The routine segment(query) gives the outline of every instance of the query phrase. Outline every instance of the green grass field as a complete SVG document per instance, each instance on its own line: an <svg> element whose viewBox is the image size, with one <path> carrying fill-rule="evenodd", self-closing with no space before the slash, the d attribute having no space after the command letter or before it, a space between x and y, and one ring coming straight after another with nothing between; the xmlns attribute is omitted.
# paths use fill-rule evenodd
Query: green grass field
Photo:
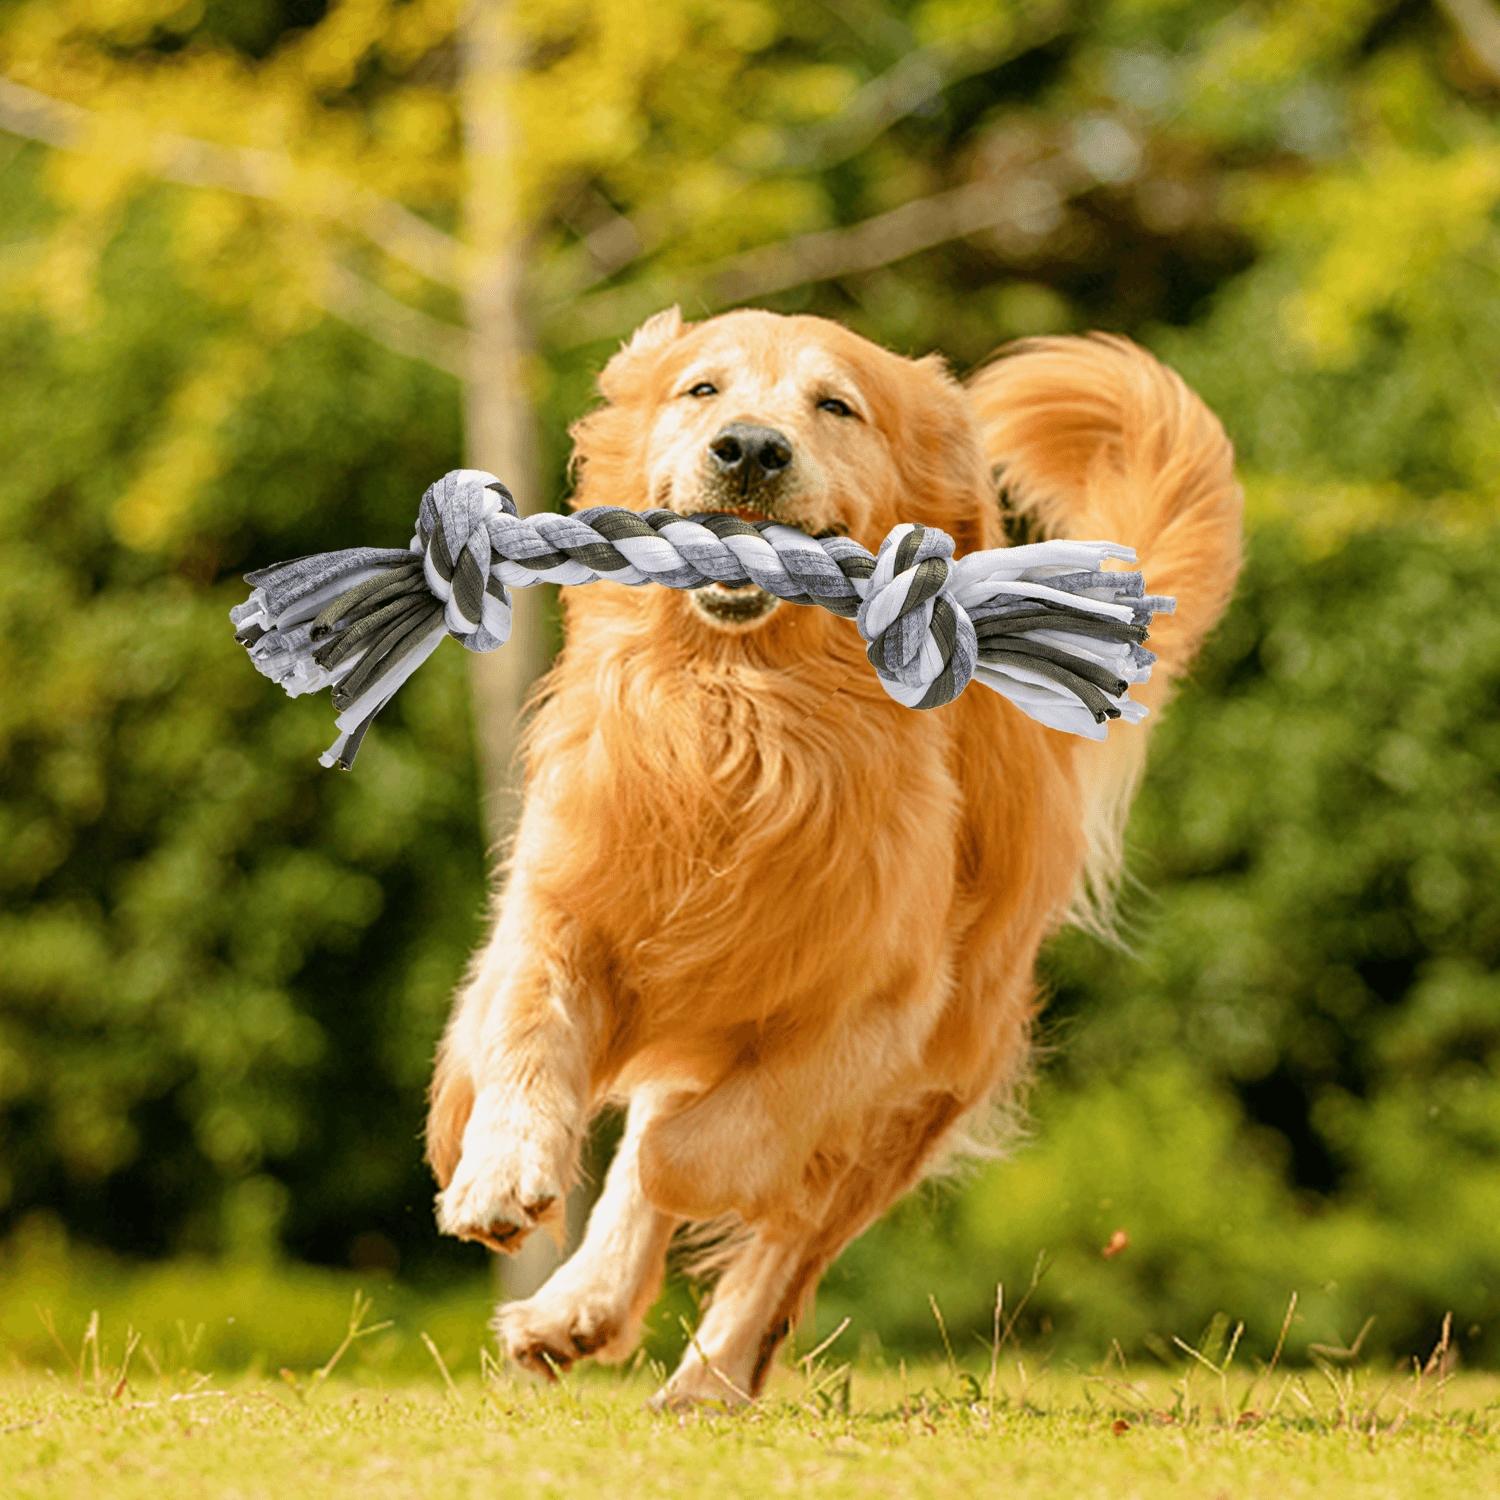
<svg viewBox="0 0 1500 1500"><path fill-rule="evenodd" d="M1500 1495L1500 1376L1442 1373L1440 1360L1387 1374L1326 1362L1314 1369L1242 1372L1186 1351L1180 1372L1137 1373L1114 1359L1095 1373L1038 1369L1013 1349L988 1359L914 1367L838 1362L834 1346L785 1362L761 1405L748 1412L651 1415L644 1406L659 1373L641 1364L630 1372L586 1371L550 1388L510 1374L484 1356L479 1374L453 1375L433 1342L428 1375L394 1374L363 1362L367 1309L359 1306L347 1336L318 1367L217 1378L131 1336L112 1349L92 1319L76 1352L59 1339L51 1369L18 1365L0 1380L0 1495L8 1497L345 1496L641 1495L1002 1495L1013 1497L1399 1497Z"/></svg>

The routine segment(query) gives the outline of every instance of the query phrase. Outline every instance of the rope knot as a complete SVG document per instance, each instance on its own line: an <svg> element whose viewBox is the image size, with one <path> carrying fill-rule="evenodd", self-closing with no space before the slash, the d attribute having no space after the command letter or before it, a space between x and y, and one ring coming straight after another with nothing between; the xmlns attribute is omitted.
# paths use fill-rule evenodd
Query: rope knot
<svg viewBox="0 0 1500 1500"><path fill-rule="evenodd" d="M954 541L942 530L909 523L895 527L882 543L857 616L858 628L868 644L867 654L888 694L908 707L926 708L940 707L956 698L973 678L979 654L975 626L955 594Z"/></svg>
<svg viewBox="0 0 1500 1500"><path fill-rule="evenodd" d="M486 470L460 469L449 472L424 492L411 550L422 557L424 577L434 597L443 604L443 620L448 634L473 651L484 652L496 649L507 641L511 625L511 605L507 588L491 570L496 559L488 521L498 513L517 515L516 503L505 485Z"/></svg>

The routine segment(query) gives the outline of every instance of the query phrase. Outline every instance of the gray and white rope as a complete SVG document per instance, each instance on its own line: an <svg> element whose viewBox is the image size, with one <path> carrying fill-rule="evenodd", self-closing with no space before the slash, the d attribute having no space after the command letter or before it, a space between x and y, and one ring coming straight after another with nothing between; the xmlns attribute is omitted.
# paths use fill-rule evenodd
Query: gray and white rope
<svg viewBox="0 0 1500 1500"><path fill-rule="evenodd" d="M953 540L938 529L907 523L894 527L875 555L847 536L812 536L787 525L714 513L687 517L661 509L636 512L610 506L521 517L506 486L483 470L453 470L425 492L409 549L358 548L297 559L245 575L253 593L230 616L257 669L294 695L331 688L340 735L320 761L349 768L370 722L446 634L475 651L493 651L509 638L512 588L544 582L573 585L604 581L693 589L712 582L757 585L786 602L814 605L855 620L878 678L892 697L911 708L933 708L951 701L976 678L1049 727L1101 740L1110 719L1140 720L1146 709L1128 697L1129 686L1146 680L1155 657L1143 646L1152 614L1171 611L1173 600L1146 594L1140 573L1103 569L1105 561L1134 561L1132 549L1110 542L1056 540L953 557Z"/></svg>

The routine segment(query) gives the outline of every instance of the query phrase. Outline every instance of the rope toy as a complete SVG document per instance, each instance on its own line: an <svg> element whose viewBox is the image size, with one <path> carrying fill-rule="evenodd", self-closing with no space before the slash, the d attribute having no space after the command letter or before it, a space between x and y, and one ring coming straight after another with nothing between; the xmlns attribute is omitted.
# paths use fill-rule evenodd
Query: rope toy
<svg viewBox="0 0 1500 1500"><path fill-rule="evenodd" d="M838 534L814 537L787 525L710 513L687 517L659 508L638 513L610 506L521 517L509 490L489 472L460 468L427 489L409 549L357 548L305 557L245 575L253 593L230 616L257 669L294 696L330 688L340 734L319 762L349 770L369 724L447 634L475 652L503 646L512 625L509 589L545 582L573 585L602 581L693 589L712 582L756 585L786 602L815 605L856 621L875 671L889 695L906 706L928 710L950 702L975 678L1047 726L1099 741L1111 719L1139 722L1148 710L1128 697L1129 685L1147 680L1155 657L1144 645L1152 615L1172 611L1173 599L1145 594L1141 573L1100 570L1106 560L1135 561L1134 550L1115 543L1056 540L953 557L953 540L941 530L909 523L895 526L876 553Z"/></svg>

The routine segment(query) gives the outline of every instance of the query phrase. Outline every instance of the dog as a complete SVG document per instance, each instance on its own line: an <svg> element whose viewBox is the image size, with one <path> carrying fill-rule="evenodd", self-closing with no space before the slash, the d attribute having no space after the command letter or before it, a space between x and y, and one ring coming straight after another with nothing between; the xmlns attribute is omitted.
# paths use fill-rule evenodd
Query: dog
<svg viewBox="0 0 1500 1500"><path fill-rule="evenodd" d="M978 686L938 711L916 712L886 697L849 622L742 585L689 591L600 587L566 592L566 644L540 691L527 736L524 803L490 940L476 958L438 1050L426 1133L441 1230L504 1252L559 1220L591 1116L611 1102L628 1105L624 1132L579 1248L532 1298L502 1306L496 1328L511 1359L547 1375L589 1355L619 1361L634 1349L678 1227L726 1221L739 1226L696 1338L655 1402L667 1408L751 1401L818 1278L844 1247L941 1160L969 1118L1011 1095L1023 1073L1039 997L1033 971L1041 943L1068 920L1100 921L1120 865L1123 823L1144 762L1147 726L1116 725L1104 744L1058 734ZM1158 710L1230 598L1241 554L1241 500L1223 427L1179 378L1134 344L1109 336L1043 338L1011 347L961 385L936 356L908 360L824 319L740 309L693 325L674 308L644 322L600 374L601 404L573 426L577 503L722 513L851 535L872 549L902 520L944 529L962 554L1007 544L1007 522L1034 535L1118 540L1138 549L1149 591L1177 596L1177 612L1154 625L1155 674L1135 695Z"/></svg>

